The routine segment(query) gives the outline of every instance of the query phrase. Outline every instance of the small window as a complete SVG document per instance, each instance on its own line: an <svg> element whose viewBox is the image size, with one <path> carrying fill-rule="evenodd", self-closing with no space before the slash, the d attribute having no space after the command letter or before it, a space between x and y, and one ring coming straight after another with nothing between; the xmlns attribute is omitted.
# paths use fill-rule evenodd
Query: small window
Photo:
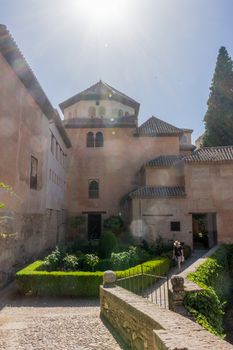
<svg viewBox="0 0 233 350"><path fill-rule="evenodd" d="M88 110L88 116L91 117L95 117L96 115L96 108L94 106L90 106Z"/></svg>
<svg viewBox="0 0 233 350"><path fill-rule="evenodd" d="M31 189L35 189L36 191L37 187L37 179L38 165L38 161L35 157L31 156L31 161L30 178L30 187Z"/></svg>
<svg viewBox="0 0 233 350"><path fill-rule="evenodd" d="M72 118L72 113L71 110L68 114L70 119Z"/></svg>
<svg viewBox="0 0 233 350"><path fill-rule="evenodd" d="M180 221L174 221L170 223L171 225L171 231L180 231Z"/></svg>
<svg viewBox="0 0 233 350"><path fill-rule="evenodd" d="M54 154L54 137L52 133L51 134L51 153Z"/></svg>
<svg viewBox="0 0 233 350"><path fill-rule="evenodd" d="M128 115L129 117L129 112L127 110L125 113L126 118Z"/></svg>
<svg viewBox="0 0 233 350"><path fill-rule="evenodd" d="M123 110L120 109L118 112L118 116L121 117L123 117Z"/></svg>
<svg viewBox="0 0 233 350"><path fill-rule="evenodd" d="M99 116L101 117L105 116L106 110L104 106L100 106L98 112L99 112Z"/></svg>
<svg viewBox="0 0 233 350"><path fill-rule="evenodd" d="M93 198L99 198L99 184L98 180L89 180L89 198L95 199Z"/></svg>
<svg viewBox="0 0 233 350"><path fill-rule="evenodd" d="M99 104L99 101L96 101L96 106L100 105Z"/></svg>
<svg viewBox="0 0 233 350"><path fill-rule="evenodd" d="M91 132L89 132L87 133L86 146L91 148L94 147L94 134Z"/></svg>
<svg viewBox="0 0 233 350"><path fill-rule="evenodd" d="M95 142L95 147L103 147L104 141L102 132L98 132L96 133Z"/></svg>

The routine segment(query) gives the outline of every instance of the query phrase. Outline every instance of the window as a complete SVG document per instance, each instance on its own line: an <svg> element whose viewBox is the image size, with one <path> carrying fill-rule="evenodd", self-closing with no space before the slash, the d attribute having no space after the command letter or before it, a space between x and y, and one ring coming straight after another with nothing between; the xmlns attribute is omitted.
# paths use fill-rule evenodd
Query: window
<svg viewBox="0 0 233 350"><path fill-rule="evenodd" d="M72 113L71 110L68 114L70 119L72 118Z"/></svg>
<svg viewBox="0 0 233 350"><path fill-rule="evenodd" d="M51 153L54 154L54 137L52 133L51 134Z"/></svg>
<svg viewBox="0 0 233 350"><path fill-rule="evenodd" d="M96 101L96 106L100 105L99 104L99 101Z"/></svg>
<svg viewBox="0 0 233 350"><path fill-rule="evenodd" d="M187 142L187 137L184 135L183 134L180 138L181 145L182 144L186 144Z"/></svg>
<svg viewBox="0 0 233 350"><path fill-rule="evenodd" d="M172 221L174 222L170 222L171 226L171 231L180 231L180 221Z"/></svg>
<svg viewBox="0 0 233 350"><path fill-rule="evenodd" d="M87 134L86 145L88 147L94 147L94 134L92 132L88 132Z"/></svg>
<svg viewBox="0 0 233 350"><path fill-rule="evenodd" d="M30 187L31 189L35 189L36 191L37 187L37 179L38 165L38 161L35 157L31 156L31 161L30 178Z"/></svg>
<svg viewBox="0 0 233 350"><path fill-rule="evenodd" d="M106 112L106 110L104 106L100 106L98 110L99 114L100 118L101 117L105 116Z"/></svg>
<svg viewBox="0 0 233 350"><path fill-rule="evenodd" d="M99 184L98 180L89 180L89 198L99 198Z"/></svg>
<svg viewBox="0 0 233 350"><path fill-rule="evenodd" d="M128 115L129 117L129 112L127 110L125 113L126 118Z"/></svg>
<svg viewBox="0 0 233 350"><path fill-rule="evenodd" d="M96 108L94 106L90 106L88 110L88 116L91 117L95 117L96 115Z"/></svg>
<svg viewBox="0 0 233 350"><path fill-rule="evenodd" d="M123 116L123 110L120 109L118 112L118 116L121 117Z"/></svg>
<svg viewBox="0 0 233 350"><path fill-rule="evenodd" d="M95 142L95 147L103 147L103 145L104 141L102 132L98 132L96 133Z"/></svg>

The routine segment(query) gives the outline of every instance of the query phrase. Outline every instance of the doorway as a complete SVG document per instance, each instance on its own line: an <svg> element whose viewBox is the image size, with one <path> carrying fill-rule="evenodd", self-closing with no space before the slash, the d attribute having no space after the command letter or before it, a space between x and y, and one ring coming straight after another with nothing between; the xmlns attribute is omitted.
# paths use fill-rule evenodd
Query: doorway
<svg viewBox="0 0 233 350"><path fill-rule="evenodd" d="M101 214L93 213L88 213L88 240L92 240L99 239L99 238L101 234L101 226L102 221L101 218Z"/></svg>
<svg viewBox="0 0 233 350"><path fill-rule="evenodd" d="M192 214L192 218L193 240L193 248L196 249L204 249L211 248L217 244L217 230L216 217L216 213L195 213L197 214Z"/></svg>

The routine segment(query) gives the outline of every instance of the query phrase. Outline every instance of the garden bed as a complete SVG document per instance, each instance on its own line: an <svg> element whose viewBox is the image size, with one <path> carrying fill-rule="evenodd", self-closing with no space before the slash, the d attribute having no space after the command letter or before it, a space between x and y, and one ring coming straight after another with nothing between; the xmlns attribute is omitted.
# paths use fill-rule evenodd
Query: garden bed
<svg viewBox="0 0 233 350"><path fill-rule="evenodd" d="M21 293L25 294L45 296L64 296L87 297L99 297L99 287L102 283L103 277L103 272L101 271L92 272L78 271L71 272L61 271L52 271L50 272L41 270L43 266L43 261L36 261L20 271L16 275L16 282ZM115 271L117 278L121 278L128 274L129 275L135 275L135 278L140 285L141 278L138 274L142 265L144 273L148 273L152 272L158 275L164 275L169 271L170 265L170 260L166 257L159 257L152 260L148 261L125 270ZM144 279L143 284L146 289L146 280ZM148 279L148 284L151 283Z"/></svg>

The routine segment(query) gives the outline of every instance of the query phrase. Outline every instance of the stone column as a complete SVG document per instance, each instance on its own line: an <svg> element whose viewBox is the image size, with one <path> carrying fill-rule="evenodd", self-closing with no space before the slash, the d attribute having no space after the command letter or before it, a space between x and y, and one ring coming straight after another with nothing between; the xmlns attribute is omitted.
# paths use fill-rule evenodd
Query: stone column
<svg viewBox="0 0 233 350"><path fill-rule="evenodd" d="M103 277L103 287L106 288L111 288L116 287L116 275L114 271L108 270L104 272Z"/></svg>
<svg viewBox="0 0 233 350"><path fill-rule="evenodd" d="M174 311L176 311L176 308L183 305L184 297L185 297L184 282L184 278L180 276L176 275L178 276L173 276L171 279L172 289L173 290L169 289L169 308Z"/></svg>

